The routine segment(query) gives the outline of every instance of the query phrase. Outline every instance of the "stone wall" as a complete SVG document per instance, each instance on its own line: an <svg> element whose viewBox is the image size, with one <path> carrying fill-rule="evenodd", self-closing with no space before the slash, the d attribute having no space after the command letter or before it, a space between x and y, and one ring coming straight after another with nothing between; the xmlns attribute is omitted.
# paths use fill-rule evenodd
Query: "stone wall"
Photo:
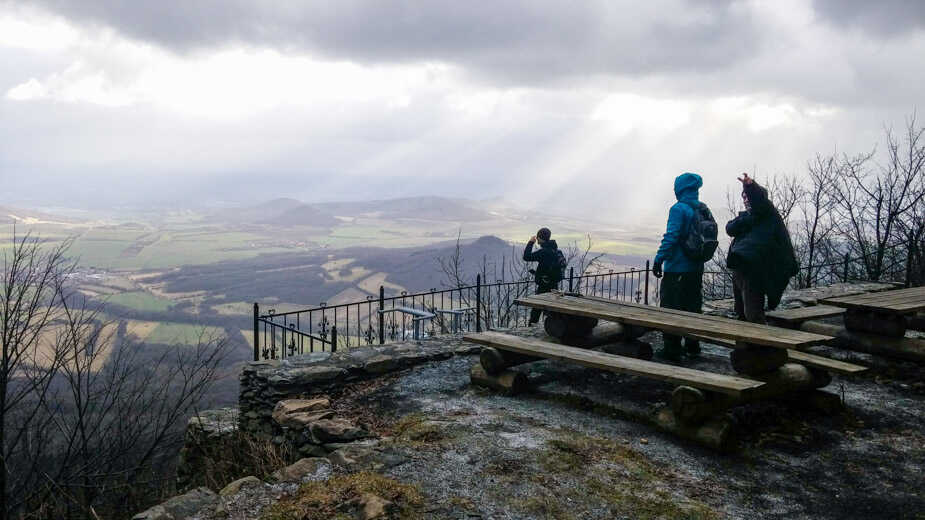
<svg viewBox="0 0 925 520"><path fill-rule="evenodd" d="M427 362L446 359L456 355L478 353L480 346L463 343L458 336L443 336L418 342L379 346L359 347L335 353L321 352L294 356L281 360L260 361L248 363L241 372L241 392L239 400L240 418L239 425L242 431L277 436L286 434L277 421L273 420L273 412L278 403L283 400L315 397L352 382L367 380Z"/></svg>

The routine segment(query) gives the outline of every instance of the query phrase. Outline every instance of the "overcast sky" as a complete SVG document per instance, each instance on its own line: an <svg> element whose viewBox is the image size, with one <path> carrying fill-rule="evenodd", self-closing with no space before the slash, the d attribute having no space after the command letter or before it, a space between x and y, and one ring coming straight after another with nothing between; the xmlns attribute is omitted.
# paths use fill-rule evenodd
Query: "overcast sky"
<svg viewBox="0 0 925 520"><path fill-rule="evenodd" d="M193 0L33 0L0 2L0 203L47 200L49 204L208 200L259 200L288 195L308 201L428 195L511 198L527 206L545 205L630 222L661 220L672 197L672 178L683 171L700 172L706 180L704 199L718 205L738 173L800 172L816 152L869 150L880 138L885 125L900 126L916 107L925 111L925 3L919 0L711 1L707 0L591 1L495 0L491 2L368 0L307 1Z"/></svg>

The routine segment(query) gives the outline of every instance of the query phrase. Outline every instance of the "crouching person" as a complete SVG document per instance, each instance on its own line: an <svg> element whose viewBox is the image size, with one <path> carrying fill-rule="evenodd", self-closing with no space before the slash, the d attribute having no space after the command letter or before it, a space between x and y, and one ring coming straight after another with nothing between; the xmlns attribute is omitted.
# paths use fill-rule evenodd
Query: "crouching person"
<svg viewBox="0 0 925 520"><path fill-rule="evenodd" d="M537 234L529 239L524 250L523 260L527 262L538 262L536 268L530 271L534 274L537 294L546 293L556 289L563 276L566 260L564 256L558 248L556 241L551 239L551 231L545 227L538 230ZM532 308L530 316L530 325L537 323L542 313L540 309ZM540 249L533 251L534 244L538 244Z"/></svg>
<svg viewBox="0 0 925 520"><path fill-rule="evenodd" d="M706 205L699 201L699 190L702 186L702 180L699 175L687 172L677 177L674 183L674 190L677 201L669 210L667 228L654 260L653 274L662 279L660 290L660 306L696 313L702 313L702 279L705 262L711 258L718 244L716 223ZM701 349L698 341L688 338L684 340L683 349L681 337L663 333L664 348L657 353L661 358L678 362L685 353L691 356L698 356Z"/></svg>

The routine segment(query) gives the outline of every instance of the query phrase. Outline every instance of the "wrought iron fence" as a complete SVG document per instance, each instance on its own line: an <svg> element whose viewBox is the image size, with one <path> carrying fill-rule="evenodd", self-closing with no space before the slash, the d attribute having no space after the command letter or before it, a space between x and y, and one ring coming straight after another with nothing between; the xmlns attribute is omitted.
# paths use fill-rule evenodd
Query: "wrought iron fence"
<svg viewBox="0 0 925 520"><path fill-rule="evenodd" d="M262 313L258 303L254 304L253 352L255 360L285 358L293 355L389 343L453 333L526 326L529 318L529 309L516 305L515 300L535 293L535 283L530 280L484 282L479 274L475 284L471 285L386 296L384 287L380 286L378 297L369 296L363 301L330 305L323 303L315 307L289 312L277 312L271 308ZM560 282L559 289L617 300L648 304L658 302L660 278L653 276L648 260L644 268L581 274L577 275L570 269L568 276ZM866 280L862 258L846 258L842 261L816 266L804 266L792 282L796 286L803 286L808 280L814 285ZM703 273L704 300L730 299L733 295L732 274L726 270L714 270ZM899 279L906 267L899 266L884 275L891 279Z"/></svg>

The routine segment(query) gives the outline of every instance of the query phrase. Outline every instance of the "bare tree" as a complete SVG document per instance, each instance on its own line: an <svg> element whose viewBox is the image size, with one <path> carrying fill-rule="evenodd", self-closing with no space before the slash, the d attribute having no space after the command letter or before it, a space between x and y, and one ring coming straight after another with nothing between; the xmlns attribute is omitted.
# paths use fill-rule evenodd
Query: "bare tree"
<svg viewBox="0 0 925 520"><path fill-rule="evenodd" d="M832 217L835 204L832 187L832 180L838 173L837 159L835 155L817 155L807 166L808 183L803 186L797 204L801 217L798 222L789 226L792 230L793 242L795 253L803 268L797 276L797 284L801 287L810 287L818 280L824 269L836 260L833 242L835 231L835 223Z"/></svg>
<svg viewBox="0 0 925 520"><path fill-rule="evenodd" d="M596 253L592 251L593 245L592 235L588 232L584 245L579 245L578 241L574 241L568 244L564 253L570 267L574 267L580 277L592 273L598 270L601 266L601 260L605 255L602 253Z"/></svg>
<svg viewBox="0 0 925 520"><path fill-rule="evenodd" d="M17 237L14 230L12 246L5 254L0 314L3 365L0 374L0 438L2 519L33 514L49 517L98 517L98 511L115 511L144 506L158 488L170 487L171 467L181 440L186 419L203 401L204 396L218 376L218 370L231 348L223 338L202 338L196 347L179 346L156 349L122 339L114 324L102 322L99 309L87 305L86 300L73 292L67 280L75 274L75 264L65 256L70 242L45 246L29 235Z"/></svg>
<svg viewBox="0 0 925 520"><path fill-rule="evenodd" d="M904 251L897 250L894 245L906 243L906 237L902 236L903 223L914 209L922 203L925 192L922 188L922 148L920 141L923 129L916 129L914 115L907 122L904 140L898 139L890 128L886 130L887 156L885 162L874 169L870 165L875 152L851 156L843 156L833 185L836 198L836 218L844 245L852 255L858 257L862 262L866 278L878 281L882 276L893 272L906 261Z"/></svg>

